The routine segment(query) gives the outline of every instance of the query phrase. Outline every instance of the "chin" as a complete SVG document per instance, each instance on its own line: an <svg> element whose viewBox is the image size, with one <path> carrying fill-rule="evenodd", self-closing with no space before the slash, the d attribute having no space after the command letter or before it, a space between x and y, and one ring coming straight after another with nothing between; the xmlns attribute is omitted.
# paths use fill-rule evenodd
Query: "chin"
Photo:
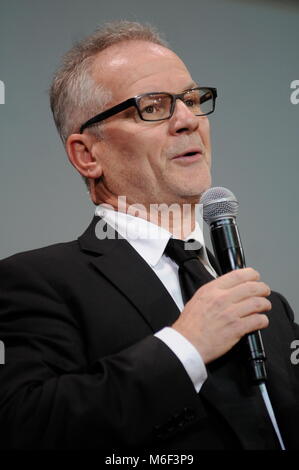
<svg viewBox="0 0 299 470"><path fill-rule="evenodd" d="M202 181L195 185L196 184L187 184L182 188L181 189L181 196L186 197L192 198L196 198L200 199L202 195L205 191L211 187L211 178L207 178L204 182Z"/></svg>
<svg viewBox="0 0 299 470"><path fill-rule="evenodd" d="M185 191L183 192L181 191L175 199L174 201L175 203L184 204L195 204L199 203L200 199L202 193L194 192L190 192Z"/></svg>

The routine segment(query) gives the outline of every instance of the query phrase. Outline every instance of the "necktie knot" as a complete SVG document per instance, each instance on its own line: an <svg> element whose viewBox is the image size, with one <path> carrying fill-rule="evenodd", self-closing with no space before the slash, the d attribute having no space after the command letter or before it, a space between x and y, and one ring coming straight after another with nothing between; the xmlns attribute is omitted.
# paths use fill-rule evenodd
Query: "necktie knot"
<svg viewBox="0 0 299 470"><path fill-rule="evenodd" d="M213 278L204 267L200 259L200 254L202 247L199 242L190 239L188 243L181 240L170 238L164 252L168 256L179 266L178 273L182 296L184 303L188 301L199 287L213 279Z"/></svg>
<svg viewBox="0 0 299 470"><path fill-rule="evenodd" d="M203 249L200 243L194 240L190 240L186 242L182 240L170 238L166 247L164 253L174 261L181 267L186 261L193 259L197 259L200 255L200 251Z"/></svg>

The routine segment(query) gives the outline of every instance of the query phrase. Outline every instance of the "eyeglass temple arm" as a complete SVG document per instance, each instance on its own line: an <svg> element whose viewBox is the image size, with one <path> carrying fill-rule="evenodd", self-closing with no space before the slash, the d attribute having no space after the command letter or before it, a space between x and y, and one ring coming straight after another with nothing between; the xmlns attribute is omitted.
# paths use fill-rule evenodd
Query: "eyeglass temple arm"
<svg viewBox="0 0 299 470"><path fill-rule="evenodd" d="M80 127L80 133L81 135L86 128L91 126L120 112L132 106L136 105L135 98L131 98L111 108L106 111L100 113L89 120Z"/></svg>

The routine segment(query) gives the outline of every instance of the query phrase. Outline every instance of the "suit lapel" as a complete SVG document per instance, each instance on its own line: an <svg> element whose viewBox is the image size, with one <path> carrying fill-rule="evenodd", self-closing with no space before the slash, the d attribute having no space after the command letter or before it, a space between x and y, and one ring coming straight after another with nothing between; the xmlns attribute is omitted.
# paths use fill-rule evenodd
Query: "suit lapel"
<svg viewBox="0 0 299 470"><path fill-rule="evenodd" d="M109 280L137 309L154 332L158 331L165 326L169 326L176 320L180 313L178 308L172 298L163 284L151 268L128 242L118 234L115 230L110 230L109 237L99 240L96 235L96 226L98 222L104 223L102 218L95 216L87 230L78 240L82 250L99 255L91 259L91 262L99 272Z"/></svg>

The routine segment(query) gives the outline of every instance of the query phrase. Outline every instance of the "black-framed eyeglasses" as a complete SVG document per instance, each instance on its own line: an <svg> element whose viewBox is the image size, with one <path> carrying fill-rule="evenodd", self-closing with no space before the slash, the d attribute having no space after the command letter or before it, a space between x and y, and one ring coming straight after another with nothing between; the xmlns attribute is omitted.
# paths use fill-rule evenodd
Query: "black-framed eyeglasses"
<svg viewBox="0 0 299 470"><path fill-rule="evenodd" d="M176 100L179 99L197 116L205 116L211 114L215 109L215 105L217 94L217 89L209 87L197 87L185 91L179 94L174 94L163 92L154 92L141 94L127 100L91 118L80 127L81 134L85 129L106 119L133 106L136 108L140 117L144 121L160 121L168 119L173 115L175 108Z"/></svg>

